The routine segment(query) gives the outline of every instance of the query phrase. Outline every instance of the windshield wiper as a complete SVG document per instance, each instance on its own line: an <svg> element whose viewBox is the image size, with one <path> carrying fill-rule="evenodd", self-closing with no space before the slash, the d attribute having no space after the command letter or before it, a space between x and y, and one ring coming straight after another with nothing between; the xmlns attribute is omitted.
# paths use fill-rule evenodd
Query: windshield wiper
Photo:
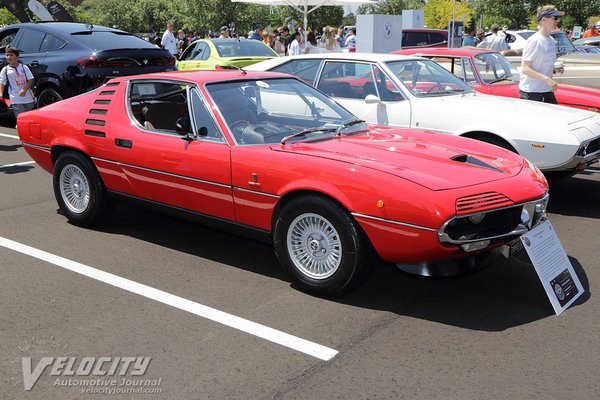
<svg viewBox="0 0 600 400"><path fill-rule="evenodd" d="M357 118L346 121L339 125L336 131L336 136L341 136L342 132L342 130L346 128L360 123L364 123L365 121L361 119Z"/></svg>
<svg viewBox="0 0 600 400"><path fill-rule="evenodd" d="M330 128L316 127L314 128L309 128L293 134L287 136L281 139L280 143L284 145L289 140L297 137L304 136L310 133L319 132L337 132L339 128Z"/></svg>
<svg viewBox="0 0 600 400"><path fill-rule="evenodd" d="M504 80L513 81L512 79L505 77L501 77L503 78L500 78L493 80L487 83L489 84L493 84Z"/></svg>

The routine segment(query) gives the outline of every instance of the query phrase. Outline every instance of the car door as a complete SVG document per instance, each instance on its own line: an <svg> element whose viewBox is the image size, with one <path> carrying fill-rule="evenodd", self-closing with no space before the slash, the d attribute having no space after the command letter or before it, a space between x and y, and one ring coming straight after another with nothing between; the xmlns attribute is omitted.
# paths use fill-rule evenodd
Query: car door
<svg viewBox="0 0 600 400"><path fill-rule="evenodd" d="M189 48L185 51L178 66L179 70L184 70L205 69L209 68L208 64L206 60L210 57L210 50L206 42L197 42L191 49Z"/></svg>
<svg viewBox="0 0 600 400"><path fill-rule="evenodd" d="M45 64L46 54L46 50L41 48L45 46L45 39L47 35L45 32L35 29L25 28L21 28L15 39L16 43L14 44L20 51L20 59L24 64L28 65L33 75L36 76L46 71L47 67Z"/></svg>
<svg viewBox="0 0 600 400"><path fill-rule="evenodd" d="M161 204L233 221L234 217L231 181L230 148L208 109L203 97L197 88L193 85L175 81L157 80L134 80L129 83L128 92L128 106L135 123L131 127L131 132L121 140L117 139L116 159L122 164L123 172L131 184L134 196ZM191 137L186 138L177 132L176 124L187 121L190 126Z"/></svg>
<svg viewBox="0 0 600 400"><path fill-rule="evenodd" d="M411 110L410 104L400 90L383 70L375 64L365 62L336 60L326 62L318 79L317 88L332 97L355 115L371 124L401 126L410 126Z"/></svg>

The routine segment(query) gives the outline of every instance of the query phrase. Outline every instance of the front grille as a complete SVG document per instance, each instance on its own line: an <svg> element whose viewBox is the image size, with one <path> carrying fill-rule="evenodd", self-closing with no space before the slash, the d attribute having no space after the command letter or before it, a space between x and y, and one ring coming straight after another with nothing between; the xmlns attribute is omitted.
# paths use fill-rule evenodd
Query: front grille
<svg viewBox="0 0 600 400"><path fill-rule="evenodd" d="M496 192L488 192L467 196L457 199L456 204L456 211L457 215L471 214L493 209L510 206L514 204L508 197Z"/></svg>
<svg viewBox="0 0 600 400"><path fill-rule="evenodd" d="M506 234L517 228L521 221L522 206L518 206L487 212L482 220L478 223L473 223L468 216L454 218L446 227L445 232L453 241L470 240L500 236Z"/></svg>

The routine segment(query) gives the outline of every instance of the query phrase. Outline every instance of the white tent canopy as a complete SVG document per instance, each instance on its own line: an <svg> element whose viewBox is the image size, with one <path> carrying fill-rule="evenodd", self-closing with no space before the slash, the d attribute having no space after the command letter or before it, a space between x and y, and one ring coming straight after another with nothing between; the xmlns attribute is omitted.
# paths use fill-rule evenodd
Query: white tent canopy
<svg viewBox="0 0 600 400"><path fill-rule="evenodd" d="M307 28L308 14L309 14L322 6L356 5L367 3L375 3L377 0L231 0L234 2L240 2L261 5L290 6L303 13L304 19L303 25L305 29Z"/></svg>

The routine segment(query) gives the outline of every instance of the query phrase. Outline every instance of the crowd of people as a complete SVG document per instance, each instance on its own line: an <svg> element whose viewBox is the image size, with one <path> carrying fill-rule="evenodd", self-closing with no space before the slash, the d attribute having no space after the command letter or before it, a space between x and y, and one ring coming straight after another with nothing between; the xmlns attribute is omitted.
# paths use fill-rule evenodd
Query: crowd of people
<svg viewBox="0 0 600 400"><path fill-rule="evenodd" d="M342 52L343 48L354 51L356 47L356 28L342 28L324 27L321 32L307 31L301 27L291 33L289 27L285 26L275 28L270 32L261 24L255 24L254 29L244 36L228 26L222 26L219 32L210 31L205 34L197 32L186 35L184 31L180 29L176 34L174 23L169 21L165 33L156 32L152 35L143 35L142 38L170 51L175 56L181 54L189 44L198 39L215 38L225 38L259 40L271 48L280 56L316 53L329 53Z"/></svg>

